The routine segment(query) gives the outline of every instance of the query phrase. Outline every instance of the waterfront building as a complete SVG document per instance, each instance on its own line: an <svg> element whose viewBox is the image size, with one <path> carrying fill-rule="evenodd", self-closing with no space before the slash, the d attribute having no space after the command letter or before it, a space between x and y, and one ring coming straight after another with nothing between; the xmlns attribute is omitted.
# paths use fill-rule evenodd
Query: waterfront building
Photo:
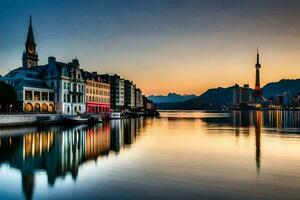
<svg viewBox="0 0 300 200"><path fill-rule="evenodd" d="M22 67L13 70L3 77L0 77L0 81L1 80L13 86L16 92L18 101L23 108L18 109L27 112L55 112L54 95L55 90L47 86L42 78L47 72L46 66L37 66L38 62L38 55L36 49L36 44L34 38L32 24L32 20L30 16L30 21L28 30L27 37L25 44L25 50L22 59L23 63Z"/></svg>
<svg viewBox="0 0 300 200"><path fill-rule="evenodd" d="M146 110L155 110L156 108L156 107L153 101L149 100L144 94L143 97L143 108Z"/></svg>
<svg viewBox="0 0 300 200"><path fill-rule="evenodd" d="M252 90L249 86L249 84L244 84L240 91L241 91L241 103L249 104L252 100Z"/></svg>
<svg viewBox="0 0 300 200"><path fill-rule="evenodd" d="M23 66L11 71L5 76L0 79L14 86L16 91L18 100L22 103L23 107L22 111L31 112L35 111L40 112L54 112L73 115L78 112L85 113L85 83L79 65L79 61L73 58L72 62L68 63L57 62L55 57L48 57L48 64L44 65L38 65L38 57L36 49L36 44L34 38L32 26L32 20L30 16L30 22L27 37L25 44L25 51L23 54Z"/></svg>
<svg viewBox="0 0 300 200"><path fill-rule="evenodd" d="M299 107L300 105L300 94L299 93L295 95L294 95L292 99L292 102L293 106Z"/></svg>
<svg viewBox="0 0 300 200"><path fill-rule="evenodd" d="M86 81L86 112L91 113L109 113L110 111L110 88L109 79L101 78L101 75L97 74L97 72L91 72L93 73L87 72L86 71L83 73Z"/></svg>
<svg viewBox="0 0 300 200"><path fill-rule="evenodd" d="M234 88L233 86L233 105L235 106L239 106L239 105L241 102L241 89L239 85L238 84L235 84Z"/></svg>
<svg viewBox="0 0 300 200"><path fill-rule="evenodd" d="M142 92L138 87L135 91L135 107L139 109L143 108L143 97Z"/></svg>
<svg viewBox="0 0 300 200"><path fill-rule="evenodd" d="M125 91L125 108L131 109L135 108L135 92L136 86L132 81L126 80L124 81Z"/></svg>
<svg viewBox="0 0 300 200"><path fill-rule="evenodd" d="M17 99L22 108L18 109L27 112L55 112L55 108L54 97L55 91L46 85L44 80L40 78L41 73L45 70L45 65L40 67L36 67L26 68L21 67L11 71L6 75L0 79L0 80L5 82L13 86L17 95Z"/></svg>
<svg viewBox="0 0 300 200"><path fill-rule="evenodd" d="M274 102L275 105L282 105L283 103L283 95L276 95Z"/></svg>
<svg viewBox="0 0 300 200"><path fill-rule="evenodd" d="M111 110L116 111L120 111L124 110L124 104L125 100L124 95L125 91L124 84L124 79L123 79L119 76L115 74L116 75L110 75L106 74L100 76L104 79L108 79L110 84L110 106Z"/></svg>
<svg viewBox="0 0 300 200"><path fill-rule="evenodd" d="M48 57L48 64L46 65L48 73L44 77L45 83L46 81L47 86L55 90L55 96L54 100L56 104L56 111L59 113L71 115L75 115L78 113L85 113L86 109L85 81L83 77L82 71L79 67L80 65L78 59L74 59L69 63L58 62L55 57Z"/></svg>
<svg viewBox="0 0 300 200"><path fill-rule="evenodd" d="M293 95L289 92L284 92L282 95L282 105L285 106L292 106Z"/></svg>

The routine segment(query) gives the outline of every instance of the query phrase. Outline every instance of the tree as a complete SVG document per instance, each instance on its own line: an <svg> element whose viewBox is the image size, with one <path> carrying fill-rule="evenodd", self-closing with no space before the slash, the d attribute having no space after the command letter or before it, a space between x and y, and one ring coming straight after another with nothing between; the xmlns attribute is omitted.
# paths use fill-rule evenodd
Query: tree
<svg viewBox="0 0 300 200"><path fill-rule="evenodd" d="M17 111L18 107L18 105L17 96L15 91L13 87L10 85L2 81L0 81L0 112L13 112Z"/></svg>

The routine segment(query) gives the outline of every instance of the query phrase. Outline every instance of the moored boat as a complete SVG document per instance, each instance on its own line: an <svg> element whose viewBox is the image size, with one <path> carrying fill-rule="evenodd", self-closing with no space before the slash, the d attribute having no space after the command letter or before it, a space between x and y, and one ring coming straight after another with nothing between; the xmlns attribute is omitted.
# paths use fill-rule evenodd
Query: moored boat
<svg viewBox="0 0 300 200"><path fill-rule="evenodd" d="M111 112L110 117L110 119L120 119L124 118L124 114L120 112Z"/></svg>
<svg viewBox="0 0 300 200"><path fill-rule="evenodd" d="M75 116L69 115L63 115L63 117L66 122L75 123L86 123L90 122L90 117L85 117L74 115Z"/></svg>

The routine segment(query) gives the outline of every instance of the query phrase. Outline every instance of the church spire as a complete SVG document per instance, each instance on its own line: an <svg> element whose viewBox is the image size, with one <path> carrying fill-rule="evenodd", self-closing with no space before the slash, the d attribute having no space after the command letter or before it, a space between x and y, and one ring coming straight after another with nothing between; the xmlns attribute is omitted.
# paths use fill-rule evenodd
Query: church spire
<svg viewBox="0 0 300 200"><path fill-rule="evenodd" d="M25 44L25 52L24 50L22 61L23 59L23 67L27 68L30 67L37 66L38 64L38 55L36 49L36 44L34 38L32 24L32 18L30 14L29 28L28 29L27 38Z"/></svg>
<svg viewBox="0 0 300 200"><path fill-rule="evenodd" d="M27 36L26 45L35 45L35 42L33 33L32 22L32 17L30 14L30 20Z"/></svg>

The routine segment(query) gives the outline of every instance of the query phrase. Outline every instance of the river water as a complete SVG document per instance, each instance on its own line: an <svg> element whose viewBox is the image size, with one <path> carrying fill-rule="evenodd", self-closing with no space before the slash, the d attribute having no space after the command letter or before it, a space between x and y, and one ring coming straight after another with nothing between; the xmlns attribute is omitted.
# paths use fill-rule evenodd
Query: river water
<svg viewBox="0 0 300 200"><path fill-rule="evenodd" d="M296 199L300 199L300 112L293 112L283 111L215 113L195 111L184 112L166 111L161 113L161 119L149 118L114 120L91 126L82 125L78 126L51 126L42 128L34 127L12 128L0 129L0 199L7 199L146 199Z"/></svg>

